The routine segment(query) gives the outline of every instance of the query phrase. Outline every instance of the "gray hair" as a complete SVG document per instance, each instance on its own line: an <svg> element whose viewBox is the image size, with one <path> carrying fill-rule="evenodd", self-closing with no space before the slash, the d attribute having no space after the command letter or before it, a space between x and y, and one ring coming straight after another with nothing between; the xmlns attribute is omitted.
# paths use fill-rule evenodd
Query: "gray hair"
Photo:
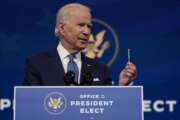
<svg viewBox="0 0 180 120"><path fill-rule="evenodd" d="M56 15L56 22L55 31L55 35L58 36L58 32L57 27L60 22L63 23L64 23L68 22L69 16L69 12L70 14L69 9L70 8L76 7L83 8L84 8L90 11L91 11L89 7L86 6L79 3L71 3L69 4L68 4L59 9Z"/></svg>

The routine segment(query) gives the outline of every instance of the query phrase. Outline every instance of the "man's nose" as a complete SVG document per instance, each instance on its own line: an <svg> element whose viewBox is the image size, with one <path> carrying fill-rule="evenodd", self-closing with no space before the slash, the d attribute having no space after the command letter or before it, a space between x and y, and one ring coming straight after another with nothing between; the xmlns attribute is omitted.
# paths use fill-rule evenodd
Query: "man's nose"
<svg viewBox="0 0 180 120"><path fill-rule="evenodd" d="M91 30L87 25L83 27L83 34L86 35L90 35L91 31Z"/></svg>

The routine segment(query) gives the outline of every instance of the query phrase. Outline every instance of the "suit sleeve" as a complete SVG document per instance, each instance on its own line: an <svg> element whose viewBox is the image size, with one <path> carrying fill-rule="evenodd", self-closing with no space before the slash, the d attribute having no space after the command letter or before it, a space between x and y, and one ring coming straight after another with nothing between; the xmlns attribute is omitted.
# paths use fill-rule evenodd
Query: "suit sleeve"
<svg viewBox="0 0 180 120"><path fill-rule="evenodd" d="M28 86L36 86L41 85L41 79L40 74L37 69L35 65L34 66L33 61L28 58L26 61L25 66L25 74L24 81L23 85Z"/></svg>

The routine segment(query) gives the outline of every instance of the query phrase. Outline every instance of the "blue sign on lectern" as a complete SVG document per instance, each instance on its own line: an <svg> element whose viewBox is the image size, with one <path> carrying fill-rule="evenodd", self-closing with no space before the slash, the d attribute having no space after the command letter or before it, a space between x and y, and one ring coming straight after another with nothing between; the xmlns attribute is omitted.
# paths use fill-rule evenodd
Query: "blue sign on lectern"
<svg viewBox="0 0 180 120"><path fill-rule="evenodd" d="M118 86L103 86L97 87L93 86L71 86L51 87L53 86L40 87L15 87L14 92L14 120L143 120L142 102L143 98L143 91L141 86L122 87Z"/></svg>

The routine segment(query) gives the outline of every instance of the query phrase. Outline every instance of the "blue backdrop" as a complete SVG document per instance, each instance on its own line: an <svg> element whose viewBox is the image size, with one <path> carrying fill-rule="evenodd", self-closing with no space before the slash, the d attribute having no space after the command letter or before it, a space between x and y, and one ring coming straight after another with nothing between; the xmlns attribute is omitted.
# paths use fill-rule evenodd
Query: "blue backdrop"
<svg viewBox="0 0 180 120"><path fill-rule="evenodd" d="M138 76L134 84L144 86L144 97L146 101L145 120L178 120L178 111L180 111L180 107L178 102L180 98L179 91L180 90L179 85L180 74L179 70L180 64L180 55L178 54L180 42L180 5L178 0L108 0L50 0L33 0L29 1L21 0L8 0L0 2L0 120L13 120L12 111L13 86L17 85L21 85L24 75L24 63L27 56L44 51L57 45L58 41L54 36L55 15L59 7L71 2L78 2L87 5L91 8L94 17L103 21L110 25L116 33L118 37L119 46L117 57L110 67L111 67L112 76L115 81L117 80L119 72L124 66L127 61L127 49L131 47L132 61L137 65L138 71ZM103 56L100 60L107 62L109 58L114 52L117 44L113 42L113 37L107 29L106 40L109 40L111 46L105 52ZM93 31L95 35L104 28L96 27ZM11 106L7 105L11 100ZM6 102L7 107L3 107Z"/></svg>

